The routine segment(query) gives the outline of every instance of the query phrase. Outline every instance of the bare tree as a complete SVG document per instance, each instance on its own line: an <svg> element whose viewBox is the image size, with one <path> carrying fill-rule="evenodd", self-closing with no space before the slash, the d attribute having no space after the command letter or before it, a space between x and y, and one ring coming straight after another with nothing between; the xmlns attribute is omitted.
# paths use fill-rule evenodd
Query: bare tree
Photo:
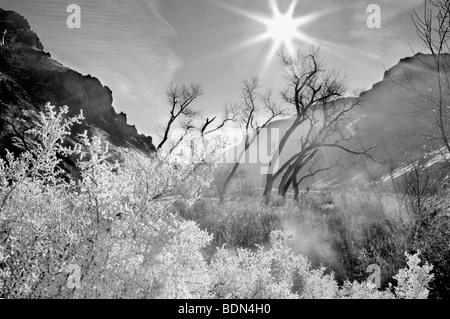
<svg viewBox="0 0 450 319"><path fill-rule="evenodd" d="M224 181L221 188L219 197L220 203L223 203L229 185L237 171L241 163L243 158L265 128L276 119L285 115L285 110L280 107L273 99L273 93L270 89L265 93L261 93L261 84L259 78L253 77L254 78L244 80L241 91L241 101L233 107L237 114L236 120L241 127L244 137L244 141L243 148L240 152L236 160ZM258 122L262 119L262 123Z"/></svg>
<svg viewBox="0 0 450 319"><path fill-rule="evenodd" d="M177 137L177 140L171 141L170 142L171 145L170 148L169 154L172 154L175 150L182 142L189 133L192 130L196 128L193 117L186 117L182 119L180 119L180 122L179 126L183 131L179 137Z"/></svg>
<svg viewBox="0 0 450 319"><path fill-rule="evenodd" d="M176 124L177 120L181 119L192 118L198 114L192 109L191 104L199 97L203 94L200 85L193 84L189 86L184 86L179 87L172 84L166 92L167 98L169 103L171 107L170 112L170 117L165 127L162 139L160 143L157 148L159 152L169 139L170 133L173 128ZM189 123L189 121L185 122L183 123Z"/></svg>
<svg viewBox="0 0 450 319"><path fill-rule="evenodd" d="M435 59L439 59L441 55L449 52L450 48L447 41L450 39L450 2L446 0L427 0L425 4L423 16L419 15L415 9L412 15L412 19L419 37L426 49L433 55Z"/></svg>
<svg viewBox="0 0 450 319"><path fill-rule="evenodd" d="M434 95L434 88L431 88L432 93L426 92L412 85L413 92L419 95L424 101L430 111L428 116L431 120L432 126L432 130L426 139L432 142L437 141L439 146L444 146L447 152L450 153L450 138L448 134L450 127L450 81L449 77L450 67L450 61L448 53L450 52L449 44L450 34L450 2L446 0L429 1L431 8L425 3L424 15L421 19L417 13L418 12L414 12L413 19L418 36L429 51L432 57L431 61L422 58L421 62L428 66L434 73L432 84L437 84L438 92Z"/></svg>
<svg viewBox="0 0 450 319"><path fill-rule="evenodd" d="M307 173L305 174L299 179L299 174L303 168L303 165L299 166L291 175L291 176L286 182L284 185L284 189L286 190L289 188L290 184L291 182L293 187L294 193L294 201L298 201L299 199L299 185L305 180L309 178L311 178L320 173L331 169L335 166L334 165L325 167L323 168L317 168L316 166L316 162L315 162L311 164L309 169ZM284 196L286 196L285 193Z"/></svg>
<svg viewBox="0 0 450 319"><path fill-rule="evenodd" d="M351 135L345 128L351 121L351 113L359 104L359 98L352 98L350 99L342 99L326 103L321 103L312 109L312 113L311 117L320 117L320 120L312 121L302 127L307 127L307 132L300 139L298 151L290 161L288 161L289 165L284 171L278 189L278 194L284 197L291 183L294 189L294 193L298 195L300 183L320 173L330 170L339 166L339 158L332 163L327 163L325 168L320 162L323 158L323 150L327 148L334 148L353 155L362 155L374 160L369 153L375 147L365 148L358 138L354 130Z"/></svg>
<svg viewBox="0 0 450 319"><path fill-rule="evenodd" d="M334 71L325 72L318 49L312 49L307 54L300 51L294 56L281 51L280 58L284 75L288 83L287 89L282 92L283 100L290 105L295 111L293 122L283 135L270 164L270 170L266 178L264 193L266 203L270 203L270 197L276 178L283 177L279 190L280 195L285 196L287 189L295 180L300 171L313 161L319 153L317 149L329 147L335 148L357 155L367 155L371 148L366 150L358 140L356 149L348 146L349 142L357 139L356 135L344 134L344 126L349 124L351 111L360 103L358 99L342 99L347 89L345 79L338 73ZM280 163L280 158L289 140L294 137L294 133L301 131L301 136L298 141L298 152L284 163ZM323 166L318 168L315 173L310 165L310 176L324 170Z"/></svg>
<svg viewBox="0 0 450 319"><path fill-rule="evenodd" d="M161 137L162 139L156 150L160 151L165 145L169 145L168 154L172 154L180 145L189 134L193 132L199 132L202 139L211 134L220 130L229 122L235 121L237 116L237 110L231 106L224 105L224 117L220 119L216 116L209 118L203 118L200 112L196 112L192 107L193 102L203 94L200 85L191 84L190 86L176 86L172 84L166 92L167 97L170 104L170 116L166 125L162 128L163 133ZM173 139L170 138L171 132L176 128L181 129L180 135Z"/></svg>
<svg viewBox="0 0 450 319"><path fill-rule="evenodd" d="M418 36L424 47L423 54L416 54L419 68L404 68L402 77L391 76L391 80L398 86L404 89L404 92L409 93L406 110L397 114L414 124L402 134L403 149L407 151L441 151L443 156L450 153L450 80L449 76L450 70L450 49L449 45L450 33L450 1L444 0L426 0L423 15L414 10L412 18Z"/></svg>
<svg viewBox="0 0 450 319"><path fill-rule="evenodd" d="M225 104L223 108L224 112L223 117L220 123L214 127L210 127L217 119L217 115L211 119L208 118L204 119L202 123L199 128L202 137L205 137L214 133L220 130L225 127L228 122L236 122L239 115L239 111L236 105Z"/></svg>

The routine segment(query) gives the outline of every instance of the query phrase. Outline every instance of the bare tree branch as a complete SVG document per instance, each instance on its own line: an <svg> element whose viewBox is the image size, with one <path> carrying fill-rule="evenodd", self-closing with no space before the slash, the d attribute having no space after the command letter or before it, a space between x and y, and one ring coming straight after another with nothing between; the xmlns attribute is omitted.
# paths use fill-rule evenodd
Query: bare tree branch
<svg viewBox="0 0 450 319"><path fill-rule="evenodd" d="M178 119L184 117L190 118L194 118L198 113L191 108L191 104L199 97L203 94L200 85L192 84L189 87L184 85L180 87L176 86L172 84L166 92L167 99L170 104L170 117L164 129L164 132L162 140L157 148L158 151L162 149L162 148L168 140L171 130Z"/></svg>

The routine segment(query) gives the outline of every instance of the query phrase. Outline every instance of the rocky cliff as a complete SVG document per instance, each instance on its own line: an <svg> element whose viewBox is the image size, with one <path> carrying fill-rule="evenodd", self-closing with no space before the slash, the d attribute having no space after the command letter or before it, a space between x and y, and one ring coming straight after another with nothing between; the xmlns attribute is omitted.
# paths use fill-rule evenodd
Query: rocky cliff
<svg viewBox="0 0 450 319"><path fill-rule="evenodd" d="M14 152L20 152L23 146L19 139L23 132L32 126L37 113L43 110L46 102L58 106L68 105L71 115L79 114L82 108L85 119L85 123L74 128L73 136L86 130L91 134L100 134L115 146L129 147L144 153L149 154L155 150L151 137L139 134L134 126L128 125L126 115L122 113L117 114L112 106L113 102L112 93L108 87L102 85L98 79L89 75L85 76L63 65L52 59L50 53L44 52L44 47L37 35L32 31L26 19L17 13L0 9L0 34L6 29L5 45L0 48L0 143L2 156L6 147Z"/></svg>

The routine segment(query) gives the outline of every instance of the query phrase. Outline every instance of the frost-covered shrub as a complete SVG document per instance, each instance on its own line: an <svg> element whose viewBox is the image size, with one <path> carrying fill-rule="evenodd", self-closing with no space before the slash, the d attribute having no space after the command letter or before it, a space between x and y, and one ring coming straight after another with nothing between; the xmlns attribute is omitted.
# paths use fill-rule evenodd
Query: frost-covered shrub
<svg viewBox="0 0 450 319"><path fill-rule="evenodd" d="M181 163L170 158L150 157L119 150L124 160L121 164L108 162L108 147L98 138L88 139L86 135L80 136L80 143L74 148L62 147L63 140L70 132L70 126L82 118L66 119L67 107L57 112L48 104L48 113L41 113L41 121L36 129L32 131L34 143L17 159L8 153L6 160L0 160L0 297L9 298L122 297L180 298L207 297L209 289L208 267L199 250L211 240L209 235L201 230L193 223L167 212L170 204L176 199L192 199L207 182L203 168L191 163ZM66 182L59 167L59 156L79 155L78 167L81 177L79 181ZM82 270L78 290L67 286L69 274L65 270L70 265L76 265Z"/></svg>
<svg viewBox="0 0 450 319"><path fill-rule="evenodd" d="M346 281L339 291L339 298L342 299L394 299L394 295L389 291L380 291L376 289L375 285L369 285L365 282L361 283L355 282L357 281L352 282Z"/></svg>
<svg viewBox="0 0 450 319"><path fill-rule="evenodd" d="M317 298L336 298L338 287L332 275L325 275L323 270L312 270L307 260L301 256L295 255L289 246L292 236L280 231L276 231L271 234L271 248L266 250L262 248L257 252L253 252L247 249L239 249L236 254L231 253L224 248L220 249L211 266L211 275L214 286L215 297L222 298L252 299Z"/></svg>
<svg viewBox="0 0 450 319"><path fill-rule="evenodd" d="M83 117L67 118L67 107L61 108L58 112L48 104L46 113L42 113L37 128L28 132L24 153L16 158L8 152L5 160L0 160L0 298L390 298L427 298L432 268L426 263L421 267L418 255L408 256L408 267L399 271L393 291L380 292L361 283L347 283L340 289L332 273L326 273L325 268L313 269L307 259L293 252L291 246L292 236L280 231L271 232L277 208L245 204L239 209L230 205L227 215L223 210L218 216L205 213L204 218L212 217L217 233L224 230L227 243L262 241L270 234L270 245L257 251L240 249L233 253L224 248L219 249L211 263L207 263L201 251L212 242L212 237L195 222L187 220L173 210L175 202L191 206L208 183L209 166L176 158L158 155L150 157L131 151L113 150L120 153L121 163L109 160L109 146L96 137L89 139L84 133L77 144L65 147L63 143L72 126ZM77 166L81 179L69 181L59 166L61 156L78 157ZM69 274L69 270L79 267L80 273Z"/></svg>
<svg viewBox="0 0 450 319"><path fill-rule="evenodd" d="M257 252L253 252L247 249L238 249L236 255L224 248L220 248L211 265L211 276L213 281L215 297L222 298L253 299L270 298L298 298L297 294L291 290L294 283L294 275L297 271L303 273L307 266L307 261L299 256L294 256L286 244L288 239L284 233L278 232L274 232L271 236L272 247L268 250L261 249Z"/></svg>
<svg viewBox="0 0 450 319"><path fill-rule="evenodd" d="M420 251L416 254L412 255L405 253L407 261L407 266L404 268L399 270L396 276L392 277L397 281L397 285L392 290L392 285L389 283L389 288L384 291L379 291L373 286L364 283L352 282L354 283L346 282L339 292L340 298L349 299L424 299L428 298L429 290L429 285L433 279L434 275L430 273L433 267L426 262L421 267Z"/></svg>
<svg viewBox="0 0 450 319"><path fill-rule="evenodd" d="M133 298L137 296L152 298L199 298L208 296L209 282L206 262L202 259L201 250L211 239L209 235L198 228L193 222L189 222L169 212L169 208L175 200L194 198L196 193L207 183L196 164L175 162L170 158L155 157L151 158L139 154L123 152L124 163L112 164L106 161L107 149L102 146L100 140L95 138L91 141L84 137L83 144L88 147L89 159L79 163L82 173L82 181L78 187L79 191L73 200L77 211L90 213L92 217L89 225L93 231L85 233L91 236L85 246L88 257L75 262L82 264L86 270L84 282L88 286L79 293L83 297L110 297ZM90 296L93 286L97 287L94 296ZM97 278L103 278L100 283Z"/></svg>
<svg viewBox="0 0 450 319"><path fill-rule="evenodd" d="M432 267L427 264L419 267L420 261L418 255L406 255L408 262L408 267L400 270L395 278L399 284L392 289L391 284L387 290L381 291L367 283L345 282L342 287L338 286L333 273L326 273L325 268L313 269L305 258L294 254L289 246L292 236L280 231L274 231L271 236L271 249L261 249L257 252L253 252L247 249L238 249L236 253L231 252L223 248L219 250L211 265L211 278L213 285L213 296L217 298L258 299L302 298L307 299L388 299L403 298L414 299L427 297L429 284L433 277L430 273Z"/></svg>
<svg viewBox="0 0 450 319"><path fill-rule="evenodd" d="M420 266L421 261L419 257L420 253L419 251L416 255L411 255L405 253L407 260L407 267L400 270L394 278L397 280L397 285L395 288L395 293L398 298L405 299L427 299L429 294L429 284L433 279L434 275L430 273L434 267L425 262L423 266Z"/></svg>
<svg viewBox="0 0 450 319"><path fill-rule="evenodd" d="M30 298L66 296L71 294L60 287L65 280L63 270L72 254L70 247L78 245L80 239L77 235L77 218L67 211L67 194L72 185L62 178L62 172L58 166L59 162L58 155L74 155L81 151L77 148L66 147L61 144L70 131L70 127L81 120L81 116L70 119L65 119L68 109L63 107L58 113L48 104L48 113L42 113L36 128L27 132L28 145L23 145L28 150L16 158L10 152L6 153L6 161L0 158L0 298Z"/></svg>

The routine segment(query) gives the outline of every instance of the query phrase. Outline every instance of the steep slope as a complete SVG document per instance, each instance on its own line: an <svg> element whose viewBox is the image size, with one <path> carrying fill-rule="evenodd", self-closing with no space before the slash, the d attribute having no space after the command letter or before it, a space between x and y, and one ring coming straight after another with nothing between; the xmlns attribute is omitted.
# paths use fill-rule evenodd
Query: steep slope
<svg viewBox="0 0 450 319"><path fill-rule="evenodd" d="M128 125L126 115L122 113L117 114L112 105L113 101L111 89L102 85L99 80L89 75L85 76L64 66L51 58L50 54L44 51L44 47L36 34L32 31L26 19L17 13L0 9L0 32L7 30L4 47L0 47L0 132L1 154L7 148L15 152L20 152L23 147L21 140L22 133L32 126L38 112L42 110L47 102L57 106L69 105L70 115L77 115L82 109L85 119L85 123L74 128L73 137L86 130L91 134L101 135L115 146L128 147L147 154L155 150L151 137L139 134L134 126Z"/></svg>

